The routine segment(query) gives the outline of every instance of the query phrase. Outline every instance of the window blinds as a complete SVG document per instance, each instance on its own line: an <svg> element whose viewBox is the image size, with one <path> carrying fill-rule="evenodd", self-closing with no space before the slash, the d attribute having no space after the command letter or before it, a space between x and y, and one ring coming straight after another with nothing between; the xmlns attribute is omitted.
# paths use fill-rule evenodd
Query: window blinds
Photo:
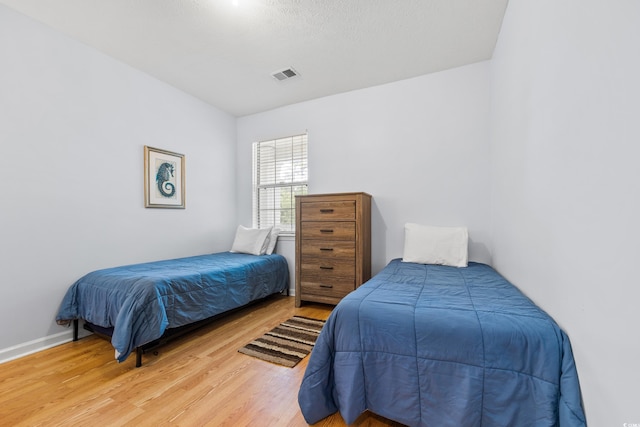
<svg viewBox="0 0 640 427"><path fill-rule="evenodd" d="M295 229L295 196L307 194L308 169L307 150L307 135L303 134L284 138L254 143L254 223L257 227L262 228L273 226L281 229L282 233L293 233Z"/></svg>

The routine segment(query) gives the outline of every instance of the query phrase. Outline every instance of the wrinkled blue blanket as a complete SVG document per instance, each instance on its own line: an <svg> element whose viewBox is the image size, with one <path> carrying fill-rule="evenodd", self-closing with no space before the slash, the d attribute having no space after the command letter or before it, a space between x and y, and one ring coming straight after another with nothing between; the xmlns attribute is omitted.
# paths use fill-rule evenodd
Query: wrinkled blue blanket
<svg viewBox="0 0 640 427"><path fill-rule="evenodd" d="M160 338L166 329L183 326L245 305L250 302L284 290L289 285L289 274L286 258L276 254L259 256L227 252L125 266L95 271L82 277L69 288L62 302L56 319L61 325L75 319L83 319L104 328L114 327L111 342L116 351L116 357L119 362L123 362L136 347Z"/></svg>
<svg viewBox="0 0 640 427"><path fill-rule="evenodd" d="M410 426L584 426L585 422L577 373L568 337L548 315L488 265L471 262L467 268L414 264L393 260L376 276L343 299L332 312L314 347L298 395L299 405L307 422L314 423L339 410L347 425L353 422L366 409Z"/></svg>

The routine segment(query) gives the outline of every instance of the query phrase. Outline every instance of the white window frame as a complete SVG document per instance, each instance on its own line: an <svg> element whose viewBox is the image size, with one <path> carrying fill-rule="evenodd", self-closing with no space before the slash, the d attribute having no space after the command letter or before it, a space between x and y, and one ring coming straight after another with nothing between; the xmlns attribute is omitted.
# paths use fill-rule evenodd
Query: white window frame
<svg viewBox="0 0 640 427"><path fill-rule="evenodd" d="M308 186L308 136L307 133L253 143L253 227L264 228L272 226L280 229L280 235L295 235L295 195L307 194Z"/></svg>

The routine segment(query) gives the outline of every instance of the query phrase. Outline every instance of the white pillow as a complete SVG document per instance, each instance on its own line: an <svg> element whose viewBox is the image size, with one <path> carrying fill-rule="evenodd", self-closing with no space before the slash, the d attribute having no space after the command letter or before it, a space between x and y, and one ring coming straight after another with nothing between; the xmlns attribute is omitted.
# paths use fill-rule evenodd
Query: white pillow
<svg viewBox="0 0 640 427"><path fill-rule="evenodd" d="M263 255L267 249L269 235L271 231L271 227L263 229L247 228L240 225L237 229L234 241L230 252L240 253L244 253L256 255Z"/></svg>
<svg viewBox="0 0 640 427"><path fill-rule="evenodd" d="M266 249L265 254L270 255L272 254L275 248L280 230L279 228L271 228L271 231L267 240L268 240L267 248Z"/></svg>
<svg viewBox="0 0 640 427"><path fill-rule="evenodd" d="M435 264L459 267L466 267L468 263L468 231L466 227L441 227L425 226L408 222L405 226L405 236L403 262L412 262L424 264Z"/></svg>

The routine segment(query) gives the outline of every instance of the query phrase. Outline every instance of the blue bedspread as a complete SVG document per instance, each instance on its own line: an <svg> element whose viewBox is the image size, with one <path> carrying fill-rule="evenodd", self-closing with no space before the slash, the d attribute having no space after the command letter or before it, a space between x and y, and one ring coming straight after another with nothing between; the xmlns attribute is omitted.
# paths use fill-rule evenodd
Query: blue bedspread
<svg viewBox="0 0 640 427"><path fill-rule="evenodd" d="M568 337L548 315L488 265L471 262L467 268L414 264L393 260L376 276L343 299L332 312L313 349L298 395L300 407L307 422L314 423L339 410L347 425L353 422L366 409L410 426L585 426L578 378Z"/></svg>
<svg viewBox="0 0 640 427"><path fill-rule="evenodd" d="M86 275L73 284L66 293L57 316L57 322L63 324L74 319L83 319L101 327L114 328L111 342L116 351L116 359L122 363L136 347L160 338L166 329L183 326L230 310L288 288L289 274L286 258L276 254L259 256L227 252L125 266L95 271Z"/></svg>

